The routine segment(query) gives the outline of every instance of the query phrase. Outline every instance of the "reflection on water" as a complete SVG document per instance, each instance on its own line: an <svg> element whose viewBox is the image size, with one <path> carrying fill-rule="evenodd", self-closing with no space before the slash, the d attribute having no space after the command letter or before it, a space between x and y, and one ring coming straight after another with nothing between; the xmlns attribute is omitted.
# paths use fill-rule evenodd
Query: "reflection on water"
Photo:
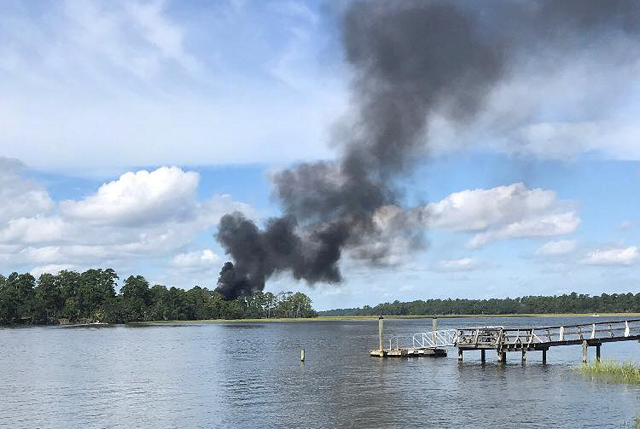
<svg viewBox="0 0 640 429"><path fill-rule="evenodd" d="M115 428L224 427L298 427L307 428L437 426L444 427L625 427L640 410L640 387L613 385L590 381L571 369L581 361L581 346L553 348L548 353L548 366L540 364L540 353L530 352L523 366L517 353L509 354L507 365L497 365L495 353L487 353L487 364L481 364L479 352L466 352L464 363L458 363L454 351L446 359L417 358L405 360L370 358L367 351L377 345L377 321L345 322L265 323L163 325L140 328L116 327L0 329L0 427L19 428L111 427ZM489 319L440 319L439 328L485 325L534 326L590 322L584 318L493 318ZM635 342L606 344L602 348L603 357L626 361L639 361L640 344ZM386 320L386 335L406 335L430 329L431 320ZM306 363L299 362L299 348L306 348Z"/></svg>

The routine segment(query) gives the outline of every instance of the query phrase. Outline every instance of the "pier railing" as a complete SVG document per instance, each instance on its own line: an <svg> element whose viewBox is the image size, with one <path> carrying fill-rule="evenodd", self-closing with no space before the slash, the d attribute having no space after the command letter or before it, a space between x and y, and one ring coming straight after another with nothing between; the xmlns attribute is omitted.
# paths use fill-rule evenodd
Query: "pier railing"
<svg viewBox="0 0 640 429"><path fill-rule="evenodd" d="M413 348L429 348L453 346L455 344L456 332L455 328L448 330L442 330L429 332L415 333L412 338Z"/></svg>
<svg viewBox="0 0 640 429"><path fill-rule="evenodd" d="M456 331L455 329L451 329L447 330L441 330L433 332L423 332L410 335L395 335L388 338L389 344L389 350L397 350L405 348L421 349L430 348L436 348L451 347L455 345Z"/></svg>
<svg viewBox="0 0 640 429"><path fill-rule="evenodd" d="M489 348L493 349L512 348L538 348L555 345L563 345L578 344L585 340L591 340L595 342L604 342L619 341L631 337L640 336L640 319L620 321L608 321L585 324L536 327L505 328L500 326L490 327L464 328L458 329L455 336L455 345L464 348Z"/></svg>

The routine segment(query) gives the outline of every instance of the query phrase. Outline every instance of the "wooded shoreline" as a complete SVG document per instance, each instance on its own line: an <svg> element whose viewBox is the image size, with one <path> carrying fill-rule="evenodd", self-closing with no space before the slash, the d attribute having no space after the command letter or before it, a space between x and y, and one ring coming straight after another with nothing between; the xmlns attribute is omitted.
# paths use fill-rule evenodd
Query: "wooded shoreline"
<svg viewBox="0 0 640 429"><path fill-rule="evenodd" d="M256 318L234 319L168 320L137 322L130 322L119 324L109 324L105 323L101 324L75 324L61 325L59 326L78 327L131 325L134 326L146 326L187 325L209 323L213 324L236 323L287 323L310 322L333 322L356 321L377 321L380 316L315 316L317 317L295 318ZM384 319L394 320L433 319L433 318L446 319L491 318L523 318L534 317L545 318L580 317L591 318L596 317L592 314L582 313L553 313L547 314L533 313L531 314L496 314L474 315L467 314L453 315L410 315L406 316L398 315L382 315ZM600 313L597 317L640 317L640 313Z"/></svg>
<svg viewBox="0 0 640 429"><path fill-rule="evenodd" d="M91 269L81 273L64 270L55 275L44 273L37 280L29 273L22 274L14 273L6 277L0 275L0 325L90 325L95 322L114 324L136 322L186 320L314 317L316 313L311 306L311 299L303 293L283 292L277 294L258 292L251 295L229 300L216 291L196 286L188 290L160 285L151 286L143 276L129 276L116 293L119 278L113 269Z"/></svg>
<svg viewBox="0 0 640 429"><path fill-rule="evenodd" d="M359 308L347 308L322 311L317 312L322 316L361 316L400 315L405 316L430 314L451 315L473 315L477 316L492 315L514 315L575 314L636 313L640 313L640 293L635 294L631 293L591 295L574 293L550 296L527 296L512 298L464 299L466 298L416 300L408 302L393 301L379 304L373 307L366 305Z"/></svg>
<svg viewBox="0 0 640 429"><path fill-rule="evenodd" d="M390 318L534 317L560 317L604 315L640 315L640 293L589 295L573 293L556 296L528 296L516 298L466 299L434 299L384 303L371 307L337 309L315 312L310 297L300 292L282 292L277 294L261 292L228 300L216 291L196 286L188 290L160 285L151 286L143 276L129 276L116 293L118 276L113 269L91 269L84 272L62 271L55 275L43 273L37 280L30 274L13 273L7 277L0 276L0 325L74 325L98 322L117 324L134 322L217 321L295 321L296 319L322 321L377 319L381 315Z"/></svg>

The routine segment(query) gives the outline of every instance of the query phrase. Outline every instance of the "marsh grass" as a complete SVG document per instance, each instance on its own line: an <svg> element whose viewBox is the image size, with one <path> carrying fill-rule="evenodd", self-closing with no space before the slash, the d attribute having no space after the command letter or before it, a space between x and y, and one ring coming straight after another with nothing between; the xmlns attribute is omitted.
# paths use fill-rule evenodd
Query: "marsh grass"
<svg viewBox="0 0 640 429"><path fill-rule="evenodd" d="M603 361L582 365L579 369L582 374L608 382L615 383L640 384L640 365L632 363L618 363L614 361ZM640 423L639 419L636 419L636 424Z"/></svg>

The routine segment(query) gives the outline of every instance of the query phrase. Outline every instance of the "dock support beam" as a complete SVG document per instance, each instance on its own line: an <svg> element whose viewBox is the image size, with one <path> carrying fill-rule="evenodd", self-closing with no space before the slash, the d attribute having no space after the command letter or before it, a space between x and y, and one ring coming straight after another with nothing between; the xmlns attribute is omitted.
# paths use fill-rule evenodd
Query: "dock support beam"
<svg viewBox="0 0 640 429"><path fill-rule="evenodd" d="M542 351L542 364L545 365L546 365L547 361L547 351L548 350L544 349Z"/></svg>
<svg viewBox="0 0 640 429"><path fill-rule="evenodd" d="M381 315L379 318L379 349L381 352L382 354L383 348L383 318Z"/></svg>
<svg viewBox="0 0 640 429"><path fill-rule="evenodd" d="M596 345L596 362L598 362L598 364L601 360L601 345Z"/></svg>
<svg viewBox="0 0 640 429"><path fill-rule="evenodd" d="M526 349L522 349L522 363L525 363L526 361Z"/></svg>
<svg viewBox="0 0 640 429"><path fill-rule="evenodd" d="M481 362L484 363L485 363L486 359L486 354L484 349L481 349Z"/></svg>
<svg viewBox="0 0 640 429"><path fill-rule="evenodd" d="M506 352L502 351L498 351L498 362L501 363L506 363Z"/></svg>
<svg viewBox="0 0 640 429"><path fill-rule="evenodd" d="M432 320L432 328L434 339L434 345L438 346L437 345L437 334L436 334L438 329L437 326L437 318L434 317Z"/></svg>
<svg viewBox="0 0 640 429"><path fill-rule="evenodd" d="M459 348L458 349L458 361L461 362L463 361L463 350Z"/></svg>
<svg viewBox="0 0 640 429"><path fill-rule="evenodd" d="M583 340L582 343L582 363L585 364L586 364L588 360L587 357L588 344L586 340Z"/></svg>

